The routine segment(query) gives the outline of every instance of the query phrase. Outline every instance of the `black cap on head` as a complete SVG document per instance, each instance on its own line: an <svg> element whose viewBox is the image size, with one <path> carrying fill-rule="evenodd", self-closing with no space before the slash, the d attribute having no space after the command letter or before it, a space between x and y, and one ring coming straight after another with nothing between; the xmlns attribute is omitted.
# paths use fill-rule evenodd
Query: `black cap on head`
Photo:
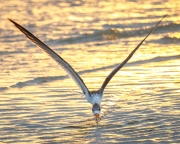
<svg viewBox="0 0 180 144"><path fill-rule="evenodd" d="M94 110L92 111L100 111L100 105L96 103L94 104L92 109Z"/></svg>

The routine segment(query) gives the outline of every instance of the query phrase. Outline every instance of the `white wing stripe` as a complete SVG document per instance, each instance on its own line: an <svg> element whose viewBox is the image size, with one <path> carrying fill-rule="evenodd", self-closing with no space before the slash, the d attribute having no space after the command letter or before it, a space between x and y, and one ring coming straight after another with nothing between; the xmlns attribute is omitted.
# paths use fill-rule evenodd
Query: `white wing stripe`
<svg viewBox="0 0 180 144"><path fill-rule="evenodd" d="M12 20L10 18L9 20L22 32L33 42L45 52L61 66L67 73L75 82L78 86L83 92L85 95L87 100L88 100L87 96L89 96L89 91L83 81L80 77L70 65L57 54L51 49L41 41L28 31L20 25Z"/></svg>

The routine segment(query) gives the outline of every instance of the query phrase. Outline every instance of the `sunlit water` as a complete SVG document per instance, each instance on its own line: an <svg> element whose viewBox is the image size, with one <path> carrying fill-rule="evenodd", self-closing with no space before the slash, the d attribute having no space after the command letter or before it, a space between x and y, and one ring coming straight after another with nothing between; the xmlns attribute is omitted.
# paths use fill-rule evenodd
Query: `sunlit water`
<svg viewBox="0 0 180 144"><path fill-rule="evenodd" d="M0 143L93 143L174 143L180 143L180 29L180 2L175 0L146 0L145 2L132 0L119 2L105 1L60 1L54 0L32 1L9 0L0 3L1 14L0 17L0 78ZM74 69L79 73L90 90L97 90L101 85L103 81L113 68L123 61L126 57L145 36L150 30L160 19L165 14L169 15L145 42L135 54L125 67L118 72L108 85L105 91L102 104L102 116L99 125L96 125L91 110L91 106L79 92L81 92L73 81L67 77L65 72L52 60L38 48L33 44L6 19L11 18L22 25L47 44L67 61L71 64Z"/></svg>

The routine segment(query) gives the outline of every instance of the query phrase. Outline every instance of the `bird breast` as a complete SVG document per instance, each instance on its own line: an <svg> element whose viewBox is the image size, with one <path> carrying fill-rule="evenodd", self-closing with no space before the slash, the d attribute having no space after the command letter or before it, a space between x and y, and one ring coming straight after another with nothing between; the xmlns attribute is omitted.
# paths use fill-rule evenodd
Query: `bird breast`
<svg viewBox="0 0 180 144"><path fill-rule="evenodd" d="M94 105L96 103L100 105L102 100L102 95L96 94L91 94L92 102L90 102Z"/></svg>

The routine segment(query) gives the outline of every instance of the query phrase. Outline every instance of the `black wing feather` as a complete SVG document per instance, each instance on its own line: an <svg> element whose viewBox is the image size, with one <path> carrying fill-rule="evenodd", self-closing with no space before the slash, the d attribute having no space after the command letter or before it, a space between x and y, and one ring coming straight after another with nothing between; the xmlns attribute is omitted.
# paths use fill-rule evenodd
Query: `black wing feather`
<svg viewBox="0 0 180 144"><path fill-rule="evenodd" d="M168 15L164 15L166 16L163 16L161 20L157 23L147 35L137 46L128 56L124 61L111 72L107 77L103 83L100 89L102 90L100 91L104 91L105 88L114 75L125 65L137 50L146 39L155 29L160 23L163 19L164 18Z"/></svg>
<svg viewBox="0 0 180 144"><path fill-rule="evenodd" d="M10 19L9 19L19 30L25 34L27 38L28 38L33 42L45 52L61 66L67 73L76 83L86 96L89 95L89 91L88 89L81 78L80 77L70 65L56 53L45 44L32 34L27 30L20 25L14 21ZM86 97L87 100L90 100L88 99L90 98Z"/></svg>

